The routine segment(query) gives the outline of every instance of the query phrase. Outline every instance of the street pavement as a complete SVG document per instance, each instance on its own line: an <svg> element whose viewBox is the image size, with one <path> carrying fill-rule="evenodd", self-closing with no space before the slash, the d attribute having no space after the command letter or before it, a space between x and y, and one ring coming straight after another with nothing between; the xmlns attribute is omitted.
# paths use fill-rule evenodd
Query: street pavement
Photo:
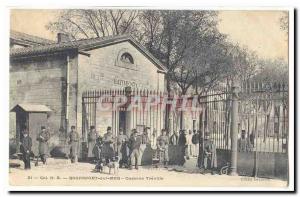
<svg viewBox="0 0 300 197"><path fill-rule="evenodd" d="M109 174L107 168L104 168L104 172L101 173L94 170L95 166L94 164L79 162L72 165L68 160L62 159L54 159L50 158L47 165L40 164L36 167L32 161L32 170L24 170L23 162L16 160L10 160L10 164L20 164L20 167L9 167L9 177L10 185L15 186L25 185L36 186L98 186L103 187L126 186L135 187L139 186L146 187L144 186L161 187L242 187L286 187L288 182L281 180L260 178L236 176L223 175L201 174L197 168L192 168L188 165L180 168L176 166L163 167L157 168L150 166L142 166L137 170L120 169L116 174Z"/></svg>

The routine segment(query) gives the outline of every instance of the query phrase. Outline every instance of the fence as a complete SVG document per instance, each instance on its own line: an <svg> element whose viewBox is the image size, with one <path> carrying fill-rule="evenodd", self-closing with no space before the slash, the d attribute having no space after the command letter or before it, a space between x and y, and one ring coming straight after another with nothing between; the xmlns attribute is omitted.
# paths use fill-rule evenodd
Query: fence
<svg viewBox="0 0 300 197"><path fill-rule="evenodd" d="M190 96L180 95L168 95L162 92L143 90L112 90L90 91L85 92L82 97L83 115L82 121L83 129L82 134L86 140L89 127L93 124L100 131L100 135L103 135L107 126L111 126L114 135L118 135L119 129L123 129L127 135L130 135L130 130L134 128L141 131L147 128L152 147L155 146L156 139L160 134L161 129L166 128L171 133L180 129L189 129L199 131L203 139L205 132L209 132L212 139L219 153L220 157L221 166L228 162L230 158L232 141L231 128L232 124L237 124L238 136L239 165L243 162L244 171L254 172L254 176L260 173L265 169L271 169L272 172L265 176L272 177L275 173L276 169L282 169L278 173L286 174L287 166L287 162L281 162L287 158L288 146L288 86L284 84L267 84L252 82L240 83L240 88L238 92L238 116L235 123L231 122L232 112L232 98L231 87L226 85L217 87L212 90L202 92L202 94ZM272 160L272 164L264 161L267 159ZM282 158L278 161L274 158ZM244 166L250 166L247 170ZM168 116L165 114L168 110Z"/></svg>

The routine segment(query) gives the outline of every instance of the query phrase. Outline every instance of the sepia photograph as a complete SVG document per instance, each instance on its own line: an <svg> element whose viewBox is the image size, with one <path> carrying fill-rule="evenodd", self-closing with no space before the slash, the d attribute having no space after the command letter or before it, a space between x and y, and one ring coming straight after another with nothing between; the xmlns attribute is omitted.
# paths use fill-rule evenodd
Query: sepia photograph
<svg viewBox="0 0 300 197"><path fill-rule="evenodd" d="M237 192L242 188L260 190L286 190L294 185L294 130L290 128L294 107L290 105L290 93L294 91L289 69L294 69L289 42L293 33L294 11L290 9L174 9L115 7L91 7L87 8L41 9L9 8L9 111L9 132L9 147L9 185L13 187L49 186L70 187L90 187L112 191L116 188L145 188L149 187L174 189L183 187L192 189L212 191L229 187Z"/></svg>

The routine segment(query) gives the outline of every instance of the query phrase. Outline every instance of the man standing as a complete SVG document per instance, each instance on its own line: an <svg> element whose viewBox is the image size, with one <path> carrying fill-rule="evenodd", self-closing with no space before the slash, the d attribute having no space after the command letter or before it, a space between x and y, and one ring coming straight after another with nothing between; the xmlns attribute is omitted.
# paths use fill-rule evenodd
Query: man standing
<svg viewBox="0 0 300 197"><path fill-rule="evenodd" d="M88 158L90 161L94 159L95 155L93 153L93 149L96 143L96 141L98 137L98 135L95 129L95 126L91 126L90 128L90 132L88 134Z"/></svg>
<svg viewBox="0 0 300 197"><path fill-rule="evenodd" d="M174 146L178 145L178 133L175 131L174 131L170 138L170 144Z"/></svg>
<svg viewBox="0 0 300 197"><path fill-rule="evenodd" d="M71 126L71 131L69 135L69 143L71 147L70 148L70 154L71 162L73 163L77 162L78 152L79 135L78 134L75 129L75 126Z"/></svg>
<svg viewBox="0 0 300 197"><path fill-rule="evenodd" d="M157 151L159 151L160 157L160 159L162 159L164 163L164 166L167 166L169 161L168 150L169 140L167 135L166 134L166 130L164 129L163 128L161 136L158 137L157 142Z"/></svg>
<svg viewBox="0 0 300 197"><path fill-rule="evenodd" d="M26 127L24 127L23 130L23 138L21 140L20 150L22 154L24 165L25 170L26 170L31 168L30 163L30 158L32 143L32 139L29 137L28 132Z"/></svg>
<svg viewBox="0 0 300 197"><path fill-rule="evenodd" d="M213 142L210 138L210 134L208 132L206 133L205 134L205 138L203 144L204 148L203 146L204 153L203 151L203 166L205 171L207 170L211 170L212 175L214 173L213 170L217 168L217 159L216 150L215 146Z"/></svg>
<svg viewBox="0 0 300 197"><path fill-rule="evenodd" d="M127 135L123 133L123 129L121 128L120 127L119 134L119 135L117 139L117 149L118 155L120 162L119 161L120 167L121 169L123 165L127 166L128 163L129 149L127 145L128 143L128 137Z"/></svg>
<svg viewBox="0 0 300 197"><path fill-rule="evenodd" d="M39 141L39 155L44 165L46 163L46 159L48 154L48 141L50 137L50 133L46 130L45 126L41 126L41 131L38 135L37 137L37 141Z"/></svg>
<svg viewBox="0 0 300 197"><path fill-rule="evenodd" d="M104 142L103 149L103 157L105 158L106 162L108 162L115 156L114 149L114 139L111 129L110 125L108 128L107 126L107 133L104 134L103 139L103 144Z"/></svg>
<svg viewBox="0 0 300 197"><path fill-rule="evenodd" d="M131 170L133 167L131 166L135 165L135 169L138 169L138 160L140 155L140 151L141 139L138 135L136 130L134 128L132 131L132 135L129 141L130 153L130 159L131 161L129 169Z"/></svg>
<svg viewBox="0 0 300 197"><path fill-rule="evenodd" d="M186 132L185 130L181 130L179 136L178 140L178 144L180 151L179 151L181 155L181 156L178 162L179 164L183 165L185 161L185 157L187 156L187 145Z"/></svg>
<svg viewBox="0 0 300 197"><path fill-rule="evenodd" d="M238 139L238 151L241 152L247 152L251 151L251 144L249 140L248 139L247 137L246 139L246 131L244 130L243 129L241 133L241 137L242 138Z"/></svg>
<svg viewBox="0 0 300 197"><path fill-rule="evenodd" d="M197 133L196 130L194 130L193 133L192 139L193 149L192 147L193 151L193 155L191 156L196 157L197 157L199 152L199 145L200 135L199 130Z"/></svg>

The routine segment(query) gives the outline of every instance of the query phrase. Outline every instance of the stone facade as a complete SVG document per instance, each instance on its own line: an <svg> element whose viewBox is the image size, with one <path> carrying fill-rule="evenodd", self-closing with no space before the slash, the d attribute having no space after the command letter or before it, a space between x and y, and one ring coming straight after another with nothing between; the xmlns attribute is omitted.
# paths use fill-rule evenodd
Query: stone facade
<svg viewBox="0 0 300 197"><path fill-rule="evenodd" d="M164 73L158 72L158 68L134 46L128 42L125 42L116 44L105 47L87 51L91 56L79 55L78 62L78 78L79 76L78 98L81 98L83 92L89 90L106 90L123 89L129 85L132 89L153 90L164 91ZM102 122L96 127L102 135L105 131L107 126L112 126L112 112L102 113L103 114L98 114L97 119L99 116L98 123ZM81 131L82 113L82 108L81 100L78 100L77 107L78 107L77 120L77 128ZM123 54L128 54L133 58L133 63L127 62L123 62L121 58ZM132 124L128 129L133 128Z"/></svg>
<svg viewBox="0 0 300 197"><path fill-rule="evenodd" d="M80 135L82 128L82 95L83 91L91 90L110 89L122 89L129 85L133 88L164 91L164 75L158 67L139 49L127 41L92 49L81 53L75 50L56 53L48 53L41 55L31 55L20 58L11 58L10 63L10 108L13 108L16 104L21 103L40 104L48 106L52 111L49 115L48 122L45 124L49 129L54 139L58 138L59 127L65 128L75 124ZM10 113L10 138L15 138L15 113ZM123 62L122 55L127 52L131 56L133 63L125 59Z"/></svg>

